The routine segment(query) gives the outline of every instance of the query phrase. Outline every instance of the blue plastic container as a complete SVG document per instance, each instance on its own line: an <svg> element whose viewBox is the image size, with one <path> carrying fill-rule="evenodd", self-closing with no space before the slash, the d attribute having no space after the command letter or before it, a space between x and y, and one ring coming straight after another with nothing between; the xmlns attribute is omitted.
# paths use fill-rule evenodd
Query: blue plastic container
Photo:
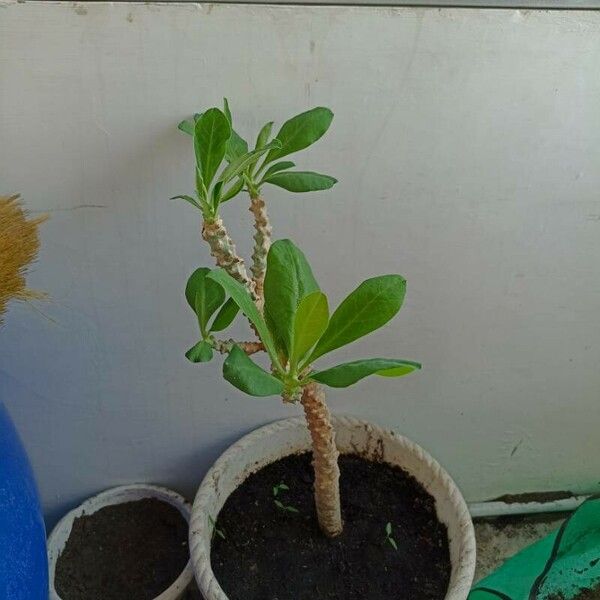
<svg viewBox="0 0 600 600"><path fill-rule="evenodd" d="M0 401L0 600L48 600L48 575L45 528L33 475L27 456L16 430L3 404Z"/></svg>

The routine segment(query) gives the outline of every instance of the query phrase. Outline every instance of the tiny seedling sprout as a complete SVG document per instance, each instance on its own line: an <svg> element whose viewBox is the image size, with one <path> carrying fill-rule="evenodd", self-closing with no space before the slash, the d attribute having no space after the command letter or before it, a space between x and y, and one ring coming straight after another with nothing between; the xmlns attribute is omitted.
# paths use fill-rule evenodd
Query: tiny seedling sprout
<svg viewBox="0 0 600 600"><path fill-rule="evenodd" d="M214 540L214 536L217 535L224 540L226 539L225 532L221 529L217 528L216 523L212 516L210 515L208 516L209 524L211 525L212 529L212 537Z"/></svg>
<svg viewBox="0 0 600 600"><path fill-rule="evenodd" d="M276 498L281 490L287 491L290 489L289 488L285 483L281 482L273 487L273 496Z"/></svg>
<svg viewBox="0 0 600 600"><path fill-rule="evenodd" d="M391 522L388 522L385 527L386 536L385 541L388 542L397 552L398 548L397 543L393 536L392 537L393 530Z"/></svg>
<svg viewBox="0 0 600 600"><path fill-rule="evenodd" d="M286 505L281 502L278 498L280 491L288 491L289 487L284 483L282 482L272 487L274 500L274 504L281 510L286 512L299 513L298 509L290 505Z"/></svg>

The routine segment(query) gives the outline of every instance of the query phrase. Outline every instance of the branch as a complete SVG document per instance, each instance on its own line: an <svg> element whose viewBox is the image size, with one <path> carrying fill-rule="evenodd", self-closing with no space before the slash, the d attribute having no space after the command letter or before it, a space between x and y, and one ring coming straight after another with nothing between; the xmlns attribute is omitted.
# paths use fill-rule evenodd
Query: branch
<svg viewBox="0 0 600 600"><path fill-rule="evenodd" d="M251 196L251 204L249 210L254 216L254 227L256 231L254 238L255 243L252 256L253 262L251 269L253 276L253 283L257 299L257 303L261 309L264 301L264 293L263 289L266 270L267 255L271 244L271 235L272 231L264 200L259 196Z"/></svg>
<svg viewBox="0 0 600 600"><path fill-rule="evenodd" d="M254 281L250 279L247 273L244 260L237 253L236 248L223 223L222 219L218 216L211 220L204 219L202 230L202 237L208 244L211 250L211 255L216 258L217 265L225 269L228 274L246 287L257 307L261 310L262 303L256 293ZM250 320L250 326L258 338L260 337L253 323Z"/></svg>
<svg viewBox="0 0 600 600"><path fill-rule="evenodd" d="M257 300L254 283L249 277L247 273L244 261L237 253L236 248L223 223L221 217L216 217L214 221L205 220L203 224L202 233L203 239L209 244L212 256L215 258L218 266L224 268L228 274L246 287L254 300Z"/></svg>
<svg viewBox="0 0 600 600"><path fill-rule="evenodd" d="M236 344L249 355L266 350L261 342L238 342L232 339L227 340L213 340L213 348L222 354L229 353L234 345Z"/></svg>

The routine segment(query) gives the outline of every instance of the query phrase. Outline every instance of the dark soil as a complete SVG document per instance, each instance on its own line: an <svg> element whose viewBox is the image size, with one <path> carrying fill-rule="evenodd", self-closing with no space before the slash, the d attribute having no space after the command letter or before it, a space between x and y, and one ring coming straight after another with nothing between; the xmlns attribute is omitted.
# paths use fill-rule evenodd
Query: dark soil
<svg viewBox="0 0 600 600"><path fill-rule="evenodd" d="M199 591L197 589L194 584L192 584L189 589L185 592L182 598L182 600L203 600L203 598Z"/></svg>
<svg viewBox="0 0 600 600"><path fill-rule="evenodd" d="M493 501L503 502L507 504L518 503L543 503L566 499L574 497L573 493L569 491L553 491L549 492L529 492L518 494L507 494L497 497Z"/></svg>
<svg viewBox="0 0 600 600"><path fill-rule="evenodd" d="M213 571L229 600L444 600L451 570L446 527L437 520L434 500L415 479L402 470L380 462L371 462L356 456L340 457L342 504L345 528L339 537L329 540L319 530L315 513L312 489L313 478L310 455L304 454L287 457L251 475L228 499L218 517L211 558ZM274 498L273 487L281 483L289 486ZM397 546L397 551L386 537L386 526L391 523L391 536ZM275 499L299 512L283 509L275 505Z"/></svg>
<svg viewBox="0 0 600 600"><path fill-rule="evenodd" d="M102 508L93 514L76 519L64 550L57 561L55 577L55 588L63 600L152 600L170 586L181 573L189 559L187 522L176 508L164 502L154 499L145 499Z"/></svg>
<svg viewBox="0 0 600 600"><path fill-rule="evenodd" d="M571 513L567 512L548 512L544 513L540 513L508 515L485 517L479 517L475 519L475 523L485 523L493 527L499 531L502 531L509 527L516 526L533 531L532 526L539 523L554 524L558 527Z"/></svg>

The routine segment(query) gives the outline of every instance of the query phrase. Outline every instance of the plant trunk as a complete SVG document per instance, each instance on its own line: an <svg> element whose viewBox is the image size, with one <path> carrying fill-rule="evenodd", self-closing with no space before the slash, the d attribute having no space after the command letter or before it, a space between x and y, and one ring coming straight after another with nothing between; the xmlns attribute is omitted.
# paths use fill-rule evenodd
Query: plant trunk
<svg viewBox="0 0 600 600"><path fill-rule="evenodd" d="M315 478L314 491L317 514L320 527L327 536L334 537L340 534L343 528L340 503L338 458L339 453L335 444L335 433L331 422L330 415L322 388L317 383L311 383L303 388L301 402L304 408L307 424L311 434L313 451L313 463Z"/></svg>
<svg viewBox="0 0 600 600"><path fill-rule="evenodd" d="M268 216L264 200L259 196L251 197L250 211L254 216L254 227L256 232L253 238L255 243L252 256L253 264L251 268L255 288L255 292L259 302L259 308L262 308L264 294L263 293L264 280L266 269L267 256L271 243L271 238L272 228Z"/></svg>
<svg viewBox="0 0 600 600"><path fill-rule="evenodd" d="M214 221L204 221L202 231L202 238L209 244L212 256L215 258L218 266L224 268L229 275L245 286L249 291L254 300L256 300L255 288L254 284L247 274L246 268L243 259L238 255L234 244L225 227L221 218L217 217Z"/></svg>

